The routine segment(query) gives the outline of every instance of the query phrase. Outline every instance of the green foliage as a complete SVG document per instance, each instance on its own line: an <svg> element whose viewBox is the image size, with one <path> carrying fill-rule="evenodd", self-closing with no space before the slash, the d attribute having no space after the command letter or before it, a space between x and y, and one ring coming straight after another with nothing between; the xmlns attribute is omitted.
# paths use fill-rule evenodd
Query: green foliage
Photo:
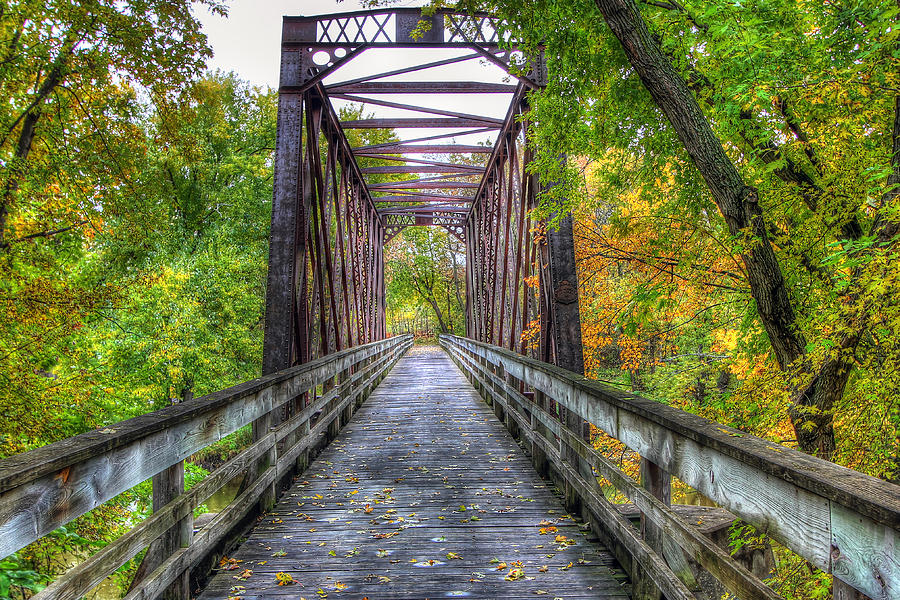
<svg viewBox="0 0 900 600"><path fill-rule="evenodd" d="M399 322L416 321L423 312L431 312L439 332L464 332L465 266L464 246L443 229L431 227L412 227L404 229L385 249L385 275L387 298L389 329L400 331Z"/></svg>
<svg viewBox="0 0 900 600"><path fill-rule="evenodd" d="M250 89L230 75L214 75L187 86L182 93L155 107L139 123L146 149L135 167L133 210L114 205L102 210L103 227L78 243L80 251L67 259L65 286L55 297L48 294L48 286L60 286L60 278L13 266L4 281L10 310L0 323L10 334L1 376L12 384L4 387L0 404L18 425L2 432L6 451L19 450L166 406L172 401L217 390L258 375L265 277L275 111L274 94ZM10 248L30 257L61 240L56 239ZM51 307L39 314L38 306Z"/></svg>
<svg viewBox="0 0 900 600"><path fill-rule="evenodd" d="M778 366L770 337L753 299L742 256L757 240L731 234L680 140L642 84L593 0L522 2L466 0L457 5L468 10L486 10L503 18L508 35L532 52L543 46L549 73L547 89L531 94L533 127L528 131L537 156L532 166L545 182L562 182L560 198L545 197L539 214L549 217L561 208L578 211L584 225L582 257L587 338L599 342L585 353L601 359L611 346L640 357L630 370L634 384L685 408L789 443L821 417L834 421L837 446L832 459L875 475L892 477L898 457L895 410L900 352L894 332L900 310L897 245L898 200L888 176L898 177L891 157L898 79L896 47L898 7L894 0L872 0L845 6L783 1L638 3L642 14L663 53L684 78L743 179L756 188L779 270L789 289L794 328L806 346L792 364ZM802 391L835 364L837 372L850 373L845 385L813 407L796 404ZM732 380L720 392L710 379L727 372ZM691 353L726 357L700 360L673 359ZM878 423L877 434L861 424Z"/></svg>
<svg viewBox="0 0 900 600"><path fill-rule="evenodd" d="M63 102L69 90L52 98L58 119L39 119L34 139L61 140L56 146L42 142L27 158L28 170L6 172L7 197L4 244L0 244L0 409L5 417L0 432L0 454L22 451L232 385L259 375L277 95L249 87L232 75L216 74L190 81L190 60L177 54L183 39L170 48L173 72L163 72L138 95L124 86L122 77L105 83L94 81L97 105L80 114ZM150 512L150 482L143 483L21 551L1 572L17 595L48 580L95 551ZM179 35L197 24L175 4L168 7L170 17L185 20L165 35ZM186 463L188 487L208 474L199 464ZM132 560L116 578L125 580L137 564ZM203 56L203 38L198 31L192 42Z"/></svg>
<svg viewBox="0 0 900 600"><path fill-rule="evenodd" d="M49 577L29 567L21 558L17 552L0 561L0 600L9 600L13 589L24 590L31 593L36 593L45 587Z"/></svg>

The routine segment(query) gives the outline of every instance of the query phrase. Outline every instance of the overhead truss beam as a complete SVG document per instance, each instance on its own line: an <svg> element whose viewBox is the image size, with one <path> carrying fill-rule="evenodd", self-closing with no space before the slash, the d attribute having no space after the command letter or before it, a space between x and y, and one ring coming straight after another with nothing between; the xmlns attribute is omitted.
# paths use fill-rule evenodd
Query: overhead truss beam
<svg viewBox="0 0 900 600"><path fill-rule="evenodd" d="M444 9L424 18L419 9L382 9L371 11L284 19L278 141L265 343L266 372L384 335L383 245L408 226L440 226L466 244L466 310L468 335L577 370L580 354L572 351L579 331L571 231L547 231L529 216L541 190L537 178L526 170L531 155L525 144L529 112L527 93L546 84L544 60L536 59L525 70L498 32L501 24L489 15L460 15ZM419 48L456 46L473 52L323 85L323 79L373 48ZM517 84L469 81L403 81L389 79L476 59L487 60L518 80ZM459 94L486 94L510 105L503 119L444 108L434 101ZM408 139L351 147L344 131L376 129L447 129ZM409 117L359 118L340 121L330 99L413 113ZM457 142L458 138L477 136L496 135L493 147ZM387 95L429 95L428 106L383 97ZM449 155L467 155L464 161L450 161ZM484 165L470 163L486 154ZM423 30L419 25L422 18L431 23Z"/></svg>

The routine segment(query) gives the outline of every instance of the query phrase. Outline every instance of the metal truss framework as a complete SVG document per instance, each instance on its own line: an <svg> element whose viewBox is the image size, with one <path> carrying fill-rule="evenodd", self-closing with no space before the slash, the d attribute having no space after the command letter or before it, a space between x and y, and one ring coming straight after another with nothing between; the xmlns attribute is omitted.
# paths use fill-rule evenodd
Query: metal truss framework
<svg viewBox="0 0 900 600"><path fill-rule="evenodd" d="M507 347L577 371L583 370L571 223L547 233L527 216L536 203L538 180L525 170L531 156L524 143L528 124L528 92L546 83L543 60L525 61L501 35L498 21L487 14L466 15L443 11L424 18L418 9L389 9L310 17L284 17L279 107L264 349L264 373L271 373L349 347L386 336L383 246L407 226L440 226L467 245L467 334L473 338ZM459 48L460 55L326 85L323 80L370 48ZM474 59L489 60L517 79L516 84L463 81L400 81L391 78ZM510 105L504 119L398 102L396 95L425 94L437 99L459 94L489 94ZM442 129L450 133L352 147L345 132L357 129L408 129L413 128ZM340 119L331 99L415 113L411 117ZM450 138L473 134L496 133L495 147L453 143Z"/></svg>

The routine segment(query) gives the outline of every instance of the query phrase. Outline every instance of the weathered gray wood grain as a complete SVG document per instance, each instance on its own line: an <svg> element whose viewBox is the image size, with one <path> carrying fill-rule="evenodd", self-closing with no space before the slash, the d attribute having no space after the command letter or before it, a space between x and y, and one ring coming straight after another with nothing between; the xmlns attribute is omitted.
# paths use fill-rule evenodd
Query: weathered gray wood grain
<svg viewBox="0 0 900 600"><path fill-rule="evenodd" d="M453 336L441 336L442 345L490 362L578 414L720 504L829 573L839 565L849 583L864 592L881 589L893 590L900 586L900 565L890 557L900 521L900 487L773 443L668 406L616 390L549 365L492 346ZM869 526L842 528L840 562L833 565L834 515L848 513L869 522Z"/></svg>
<svg viewBox="0 0 900 600"><path fill-rule="evenodd" d="M628 588L606 549L586 539L549 489L533 472L529 463L442 352L429 348L416 348L379 386L342 434L318 457L309 470L231 556L254 571L247 581L235 582L234 571L220 571L199 596L203 600L227 597L236 582L247 587L239 595L248 598L315 596L319 588L339 597L393 599L434 598L456 594L483 599L520 598L537 596L575 598L598 597L625 600ZM560 532L578 543L561 550L556 549L552 537L538 532L545 518L557 523ZM529 579L503 581L508 568L497 571L494 558L508 562L521 560ZM286 589L275 585L275 572L290 572L298 583ZM424 558L443 559L444 565L421 569ZM331 588L338 579L349 587L339 593ZM390 583L379 583L373 573L388 575ZM402 521L384 521L386 513L404 517ZM455 551L462 557L450 561L444 556ZM391 533L397 537L378 539L376 533ZM285 550L286 556L273 556L276 550ZM362 510L369 501L375 512Z"/></svg>
<svg viewBox="0 0 900 600"><path fill-rule="evenodd" d="M634 502L646 517L665 535L673 539L698 562L725 585L728 590L744 600L777 600L780 596L726 553L714 543L681 519L671 508L634 482L612 463L563 426L553 415L539 409L533 411L533 417L562 441L577 451L580 456ZM450 355L475 378L495 378L493 383L502 387L504 395L525 408L532 404L516 390L481 368L464 353L451 347ZM527 437L529 442L542 444L551 458L558 458L556 447L543 437L535 435ZM523 418L519 426L527 428L527 423ZM656 563L648 563L646 568L654 568ZM558 471L561 466L554 464Z"/></svg>
<svg viewBox="0 0 900 600"><path fill-rule="evenodd" d="M875 600L884 600L900 598L900 584L895 575L900 569L900 536L896 530L889 529L843 506L832 502L831 514L832 571L837 578Z"/></svg>
<svg viewBox="0 0 900 600"><path fill-rule="evenodd" d="M172 523L189 517L194 509L219 489L244 471L281 441L309 422L312 416L338 397L346 396L340 407L352 405L362 393L363 389L392 366L408 347L408 342L387 351L364 369L360 369L340 385L305 408L289 420L281 424L213 472L188 492L180 495L155 511L153 515L85 561L74 567L34 597L38 600L80 598L168 529ZM285 472L286 465L319 440L328 419L320 419L316 427L306 432L299 441L279 462L279 473ZM244 505L242 514L246 514L251 505Z"/></svg>
<svg viewBox="0 0 900 600"><path fill-rule="evenodd" d="M238 404L264 390L272 390L281 395L295 396L352 365L389 347L402 343L401 337L380 341L342 351L290 369L259 378L198 398L70 438L24 453L0 460L0 493L37 479L43 475L56 473L68 466L146 437L150 434L170 428L179 423L205 415L214 415L217 410L230 404Z"/></svg>

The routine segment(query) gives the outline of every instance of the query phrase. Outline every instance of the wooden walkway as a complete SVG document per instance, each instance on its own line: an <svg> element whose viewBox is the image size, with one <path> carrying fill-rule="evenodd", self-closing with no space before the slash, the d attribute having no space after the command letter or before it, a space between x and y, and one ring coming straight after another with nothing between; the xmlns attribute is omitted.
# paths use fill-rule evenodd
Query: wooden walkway
<svg viewBox="0 0 900 600"><path fill-rule="evenodd" d="M441 348L415 346L394 368L335 441L316 460L230 558L235 560L212 577L199 599L290 597L294 599L346 598L379 600L391 598L627 598L625 581L610 554L599 544L588 540L545 482L534 471L527 458ZM278 586L278 573L287 573L295 583Z"/></svg>

